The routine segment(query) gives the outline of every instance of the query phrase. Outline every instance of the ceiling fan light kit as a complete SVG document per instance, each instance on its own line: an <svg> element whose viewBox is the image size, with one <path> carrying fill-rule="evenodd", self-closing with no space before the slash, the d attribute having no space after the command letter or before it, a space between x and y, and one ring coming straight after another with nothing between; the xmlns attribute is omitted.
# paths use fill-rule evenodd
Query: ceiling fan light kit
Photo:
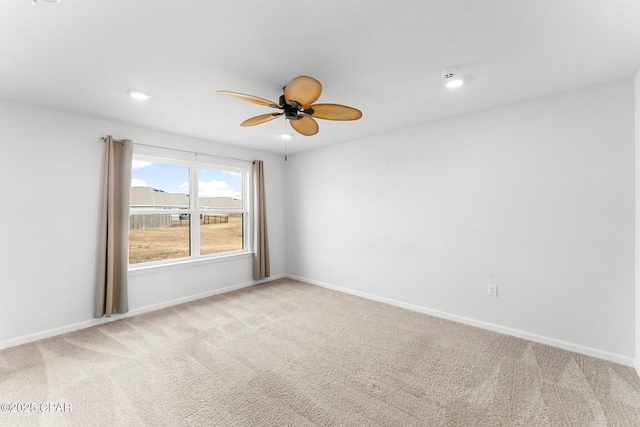
<svg viewBox="0 0 640 427"><path fill-rule="evenodd" d="M362 112L355 108L337 104L313 104L320 97L322 90L322 84L312 77L304 76L299 76L290 81L283 89L284 94L279 97L278 104L263 98L229 91L216 91L219 95L231 97L245 101L281 110L281 112L264 114L247 119L239 125L243 127L253 126L270 121L282 116L289 120L292 128L299 133L306 136L311 136L318 133L319 127L315 119L321 119L339 121L359 120L362 116Z"/></svg>
<svg viewBox="0 0 640 427"><path fill-rule="evenodd" d="M444 85L448 88L455 88L459 87L465 83L459 74L457 68L449 68L441 71L441 77L444 81Z"/></svg>

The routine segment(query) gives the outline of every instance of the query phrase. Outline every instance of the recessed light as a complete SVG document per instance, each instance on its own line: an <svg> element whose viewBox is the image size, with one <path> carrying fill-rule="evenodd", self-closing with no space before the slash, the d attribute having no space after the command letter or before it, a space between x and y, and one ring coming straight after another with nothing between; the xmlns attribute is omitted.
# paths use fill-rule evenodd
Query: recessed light
<svg viewBox="0 0 640 427"><path fill-rule="evenodd" d="M288 140L292 138L292 134L287 133L284 133L280 134L280 137L285 140Z"/></svg>
<svg viewBox="0 0 640 427"><path fill-rule="evenodd" d="M128 90L129 95L135 99L140 100L148 100L151 96L147 93L146 92L134 89L129 89L131 90Z"/></svg>
<svg viewBox="0 0 640 427"><path fill-rule="evenodd" d="M463 85L464 81L458 78L454 79L453 79L446 82L445 86L448 88L456 88L462 85Z"/></svg>

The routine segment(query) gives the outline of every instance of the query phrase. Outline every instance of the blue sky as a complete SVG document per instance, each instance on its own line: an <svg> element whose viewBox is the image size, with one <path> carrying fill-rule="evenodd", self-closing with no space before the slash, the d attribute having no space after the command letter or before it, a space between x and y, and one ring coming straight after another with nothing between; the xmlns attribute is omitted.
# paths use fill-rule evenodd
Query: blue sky
<svg viewBox="0 0 640 427"><path fill-rule="evenodd" d="M146 186L172 193L189 193L189 171L187 166L134 160L132 168L132 186ZM199 192L199 197L229 197L240 198L242 193L242 178L240 173L207 168L198 168Z"/></svg>

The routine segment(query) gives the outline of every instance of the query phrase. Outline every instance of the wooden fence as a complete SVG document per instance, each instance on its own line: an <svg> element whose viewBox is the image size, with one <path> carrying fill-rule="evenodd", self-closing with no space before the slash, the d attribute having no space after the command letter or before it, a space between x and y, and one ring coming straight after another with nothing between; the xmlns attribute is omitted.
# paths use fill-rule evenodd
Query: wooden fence
<svg viewBox="0 0 640 427"><path fill-rule="evenodd" d="M168 228L175 226L184 226L189 225L189 214L135 214L130 216L130 230L139 229ZM200 214L200 220L201 224L218 224L229 223L229 218L242 217L242 213L233 213L229 214L215 213L209 213L205 214Z"/></svg>
<svg viewBox="0 0 640 427"><path fill-rule="evenodd" d="M172 225L172 215L168 214L160 214L146 215L130 215L130 230L139 229L164 228L170 228Z"/></svg>
<svg viewBox="0 0 640 427"><path fill-rule="evenodd" d="M228 223L229 221L229 215L227 214L203 214L202 224L211 224Z"/></svg>

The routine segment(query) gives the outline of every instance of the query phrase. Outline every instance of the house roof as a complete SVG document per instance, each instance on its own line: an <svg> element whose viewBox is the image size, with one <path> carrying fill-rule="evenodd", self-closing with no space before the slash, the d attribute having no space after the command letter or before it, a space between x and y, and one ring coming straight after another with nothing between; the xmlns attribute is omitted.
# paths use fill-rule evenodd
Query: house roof
<svg viewBox="0 0 640 427"><path fill-rule="evenodd" d="M131 187L131 201L130 203L132 207L142 206L146 207L155 206L165 206L189 208L189 196L181 193L170 193L150 187Z"/></svg>
<svg viewBox="0 0 640 427"><path fill-rule="evenodd" d="M632 0L405 0L383 1L357 0L292 3L284 0L211 1L191 0L185 4L172 0L136 1L125 0L93 1L65 0L56 4L38 0L0 1L0 55L9 65L0 68L0 98L256 149L281 153L284 145L278 135L287 129L284 117L244 129L237 125L247 118L275 111L270 108L215 95L216 90L240 91L277 102L285 84L298 75L312 75L324 85L319 102L345 104L360 109L365 115L356 122L319 120L320 134L307 138L296 134L287 144L290 153L366 137L547 95L633 76L640 68L640 2ZM442 87L441 70L454 66L467 82L452 92ZM131 99L126 92L132 88L147 91L153 97L144 105Z"/></svg>
<svg viewBox="0 0 640 427"><path fill-rule="evenodd" d="M164 207L189 208L189 196L182 193L170 193L150 187L131 187L131 201L130 203L132 207ZM218 208L241 209L243 205L242 199L236 199L229 197L201 197L199 200L199 206L209 208Z"/></svg>

